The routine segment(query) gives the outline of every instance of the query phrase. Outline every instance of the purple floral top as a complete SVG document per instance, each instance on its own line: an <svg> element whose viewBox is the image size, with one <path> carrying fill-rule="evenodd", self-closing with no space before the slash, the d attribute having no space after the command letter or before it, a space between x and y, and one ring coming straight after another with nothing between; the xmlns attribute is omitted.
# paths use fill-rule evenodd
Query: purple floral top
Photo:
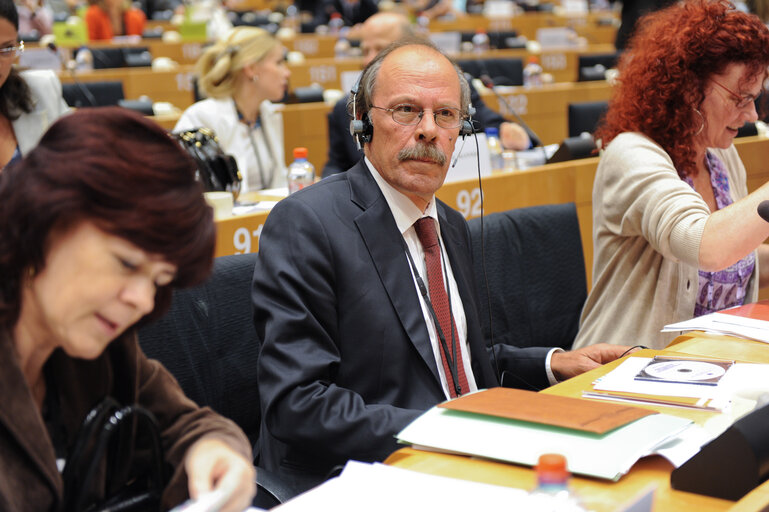
<svg viewBox="0 0 769 512"><path fill-rule="evenodd" d="M695 317L727 308L743 304L749 279L755 267L755 253L750 253L744 258L726 269L716 272L699 271L698 295L696 300L694 313ZM709 151L706 155L706 164L709 171L717 207L719 211L732 203L727 172L722 162ZM693 188L693 182L686 176L684 180Z"/></svg>

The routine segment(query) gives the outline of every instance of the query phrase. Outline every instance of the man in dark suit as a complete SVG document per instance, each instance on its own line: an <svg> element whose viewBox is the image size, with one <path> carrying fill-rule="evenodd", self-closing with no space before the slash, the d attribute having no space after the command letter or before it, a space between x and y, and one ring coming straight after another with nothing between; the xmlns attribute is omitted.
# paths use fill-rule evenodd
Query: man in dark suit
<svg viewBox="0 0 769 512"><path fill-rule="evenodd" d="M349 132L350 118L347 107L348 95L337 102L328 115L328 132L329 136L328 157L322 171L322 178L350 169L363 156ZM361 39L361 48L366 65L384 48L400 38L416 36L413 26L404 15L392 12L383 12L371 16L363 25L359 32ZM528 134L525 129L516 123L506 122L501 115L488 107L474 88L470 88L471 102L475 109L474 122L476 129L482 131L489 126L499 128L501 142L505 148L517 150L528 149L532 144L533 134Z"/></svg>
<svg viewBox="0 0 769 512"><path fill-rule="evenodd" d="M263 416L258 448L260 466L275 471L301 491L323 480L332 468L350 459L380 461L397 448L394 435L429 407L459 394L500 384L480 330L467 224L460 214L434 198L435 191L442 185L469 101L469 87L460 70L432 45L414 40L389 46L364 70L356 100L356 112L366 157L351 169L289 196L274 207L263 228L253 286L256 331L263 343L258 366L258 380ZM580 351L558 352L554 349L495 347L497 366L532 387L540 388L617 358L626 347L594 345ZM425 229L433 234L431 241L422 239Z"/></svg>

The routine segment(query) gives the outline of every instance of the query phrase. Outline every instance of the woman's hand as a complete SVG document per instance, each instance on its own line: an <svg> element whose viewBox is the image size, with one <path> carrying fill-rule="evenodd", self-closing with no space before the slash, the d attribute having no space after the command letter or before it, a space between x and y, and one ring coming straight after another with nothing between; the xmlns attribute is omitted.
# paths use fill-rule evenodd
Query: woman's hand
<svg viewBox="0 0 769 512"><path fill-rule="evenodd" d="M185 468L188 478L189 494L192 499L197 499L201 494L216 491L221 492L222 496L220 506L217 510L224 512L240 512L250 506L256 491L255 470L253 464L222 441L215 438L203 438L192 445L185 458Z"/></svg>

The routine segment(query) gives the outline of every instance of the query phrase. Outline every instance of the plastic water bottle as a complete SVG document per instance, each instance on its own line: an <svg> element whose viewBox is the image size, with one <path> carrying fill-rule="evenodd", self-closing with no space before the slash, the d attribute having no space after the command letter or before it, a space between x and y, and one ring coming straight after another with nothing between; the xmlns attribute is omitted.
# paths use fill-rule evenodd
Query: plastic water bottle
<svg viewBox="0 0 769 512"><path fill-rule="evenodd" d="M349 56L351 48L351 45L347 39L340 33L339 37L336 42L334 46L334 52L336 58L343 58Z"/></svg>
<svg viewBox="0 0 769 512"><path fill-rule="evenodd" d="M543 82L542 79L543 70L536 56L531 56L523 70L523 78L524 86L529 87L537 87L541 86Z"/></svg>
<svg viewBox="0 0 769 512"><path fill-rule="evenodd" d="M93 55L90 49L86 47L80 47L77 52L75 59L75 68L77 71L84 72L91 71L94 69L93 62Z"/></svg>
<svg viewBox="0 0 769 512"><path fill-rule="evenodd" d="M568 481L571 473L568 471L565 456L558 454L544 454L539 457L538 463L535 469L537 476L537 486L531 493L529 497L531 502L529 510L540 512L586 512L578 498L568 486Z"/></svg>
<svg viewBox="0 0 769 512"><path fill-rule="evenodd" d="M340 13L335 12L330 15L330 19L328 23L329 33L334 34L338 34L341 29L344 25L344 22Z"/></svg>
<svg viewBox="0 0 769 512"><path fill-rule="evenodd" d="M490 167L492 172L500 172L504 170L504 164L501 141L500 142L498 128L490 127L485 129L486 136L490 160Z"/></svg>
<svg viewBox="0 0 769 512"><path fill-rule="evenodd" d="M490 47L489 44L489 40L488 36L484 30L478 29L475 34L472 38L473 50L477 53L482 53L488 51Z"/></svg>
<svg viewBox="0 0 769 512"><path fill-rule="evenodd" d="M417 31L422 34L429 34L429 28L430 20L422 11L416 16L416 21Z"/></svg>
<svg viewBox="0 0 769 512"><path fill-rule="evenodd" d="M295 147L293 151L294 160L290 165L288 169L288 186L289 194L293 193L314 183L315 171L314 167L307 159L308 150L304 147Z"/></svg>

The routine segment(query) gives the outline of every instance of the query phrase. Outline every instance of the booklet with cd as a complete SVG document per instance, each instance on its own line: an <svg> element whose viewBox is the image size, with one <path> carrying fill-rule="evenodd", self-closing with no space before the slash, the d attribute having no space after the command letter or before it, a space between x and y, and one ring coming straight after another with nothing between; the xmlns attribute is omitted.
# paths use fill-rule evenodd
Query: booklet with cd
<svg viewBox="0 0 769 512"><path fill-rule="evenodd" d="M728 369L733 365L733 361L717 360L704 360L688 359L660 356L656 356L636 375L635 379L649 381L706 385L717 385Z"/></svg>

